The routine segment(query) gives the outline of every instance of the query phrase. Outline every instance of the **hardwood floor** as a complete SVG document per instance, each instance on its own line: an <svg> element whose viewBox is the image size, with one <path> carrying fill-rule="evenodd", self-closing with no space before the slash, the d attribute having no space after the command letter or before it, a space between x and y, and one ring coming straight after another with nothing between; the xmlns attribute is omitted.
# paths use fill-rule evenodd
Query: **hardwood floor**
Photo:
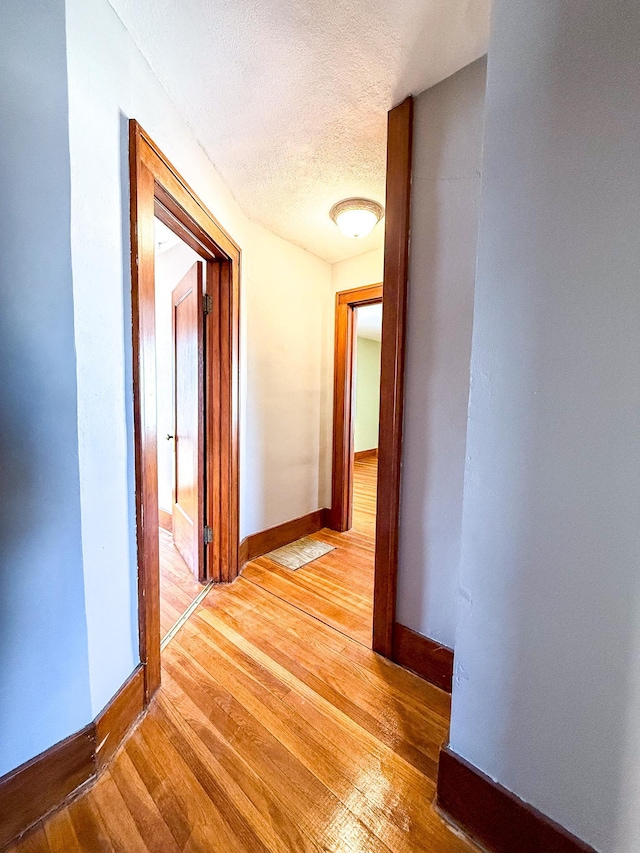
<svg viewBox="0 0 640 853"><path fill-rule="evenodd" d="M354 463L354 500L352 529L344 534L325 529L311 536L335 546L335 550L294 572L281 566L265 557L258 558L244 569L242 577L283 600L297 607L351 638L370 648L372 639L377 458L371 457Z"/></svg>
<svg viewBox="0 0 640 853"><path fill-rule="evenodd" d="M174 544L171 534L160 527L159 531L160 577L160 615L161 637L164 637L202 591L204 587L195 578Z"/></svg>
<svg viewBox="0 0 640 853"><path fill-rule="evenodd" d="M243 575L232 585L214 587L163 652L162 686L148 713L92 788L36 827L11 853L92 853L96 851L136 853L292 853L389 853L462 853L478 849L451 829L433 808L438 751L446 737L449 718L449 695L379 656L343 630L337 629ZM367 506L349 534L334 534L341 546L326 569L326 579L340 589L340 560L344 577L362 579L371 544L371 505Z"/></svg>

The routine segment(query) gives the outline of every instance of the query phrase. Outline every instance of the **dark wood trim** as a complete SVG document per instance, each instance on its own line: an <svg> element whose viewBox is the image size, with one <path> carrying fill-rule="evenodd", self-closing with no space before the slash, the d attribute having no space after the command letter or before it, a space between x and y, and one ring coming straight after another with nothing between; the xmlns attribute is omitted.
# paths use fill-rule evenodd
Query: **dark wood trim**
<svg viewBox="0 0 640 853"><path fill-rule="evenodd" d="M375 569L373 618L373 650L387 657L391 656L395 615L398 549L398 535L403 415L405 330L410 218L412 130L413 126L413 98L409 98L388 113L384 281L381 357L381 386L377 496Z"/></svg>
<svg viewBox="0 0 640 853"><path fill-rule="evenodd" d="M92 722L91 724L25 763L0 779L0 849L7 845L62 802L77 788L93 777L96 769L95 754L95 730Z"/></svg>
<svg viewBox="0 0 640 853"><path fill-rule="evenodd" d="M154 177L143 161L144 142L139 126L130 123L130 171L133 371L136 520L138 553L139 642L141 661L145 668L145 693L148 702L160 683L159 559L158 531L156 393L154 275ZM154 405L144 405L150 399Z"/></svg>
<svg viewBox="0 0 640 853"><path fill-rule="evenodd" d="M399 623L394 622L393 637L392 660L405 668L410 670L446 692L451 693L453 672L453 651L448 647L441 645L419 633Z"/></svg>
<svg viewBox="0 0 640 853"><path fill-rule="evenodd" d="M158 526L172 534L172 513L161 508L159 508L158 513L159 522Z"/></svg>
<svg viewBox="0 0 640 853"><path fill-rule="evenodd" d="M245 538L240 545L240 552L244 561L242 565L275 549L291 543L302 537L315 533L327 526L328 509L320 509L303 516L251 535Z"/></svg>
<svg viewBox="0 0 640 853"><path fill-rule="evenodd" d="M378 454L377 448L360 451L354 452L354 461L358 461L369 458L377 458Z"/></svg>
<svg viewBox="0 0 640 853"><path fill-rule="evenodd" d="M86 727L56 744L9 773L0 779L0 850L11 843L46 815L64 803L74 792L95 778L120 746L130 728L144 711L144 672L141 664L101 713Z"/></svg>
<svg viewBox="0 0 640 853"><path fill-rule="evenodd" d="M238 557L240 569L243 569L249 560L249 546L248 539L246 536L240 543Z"/></svg>
<svg viewBox="0 0 640 853"><path fill-rule="evenodd" d="M98 770L105 766L117 750L125 738L129 730L139 718L145 709L144 694L144 669L140 664L111 701L95 719L96 760Z"/></svg>
<svg viewBox="0 0 640 853"><path fill-rule="evenodd" d="M349 305L353 307L377 303L382 300L382 282L338 292L336 294L336 301L338 305Z"/></svg>
<svg viewBox="0 0 640 853"><path fill-rule="evenodd" d="M217 534L206 555L206 580L231 581L238 575L239 509L239 315L240 249L136 121L130 120L131 243L135 462L138 558L138 591L140 652L145 671L145 702L149 702L160 683L160 628L156 432L154 237L154 213L181 235L206 262L206 291L214 306L206 322L205 405L205 451L207 460L204 516Z"/></svg>
<svg viewBox="0 0 640 853"><path fill-rule="evenodd" d="M498 853L595 853L595 849L574 836L562 827L491 779L446 746L440 753L437 784L437 804L454 823L487 848Z"/></svg>
<svg viewBox="0 0 640 853"><path fill-rule="evenodd" d="M353 376L356 311L358 306L379 303L383 297L383 289L381 283L336 293L335 322L333 419L332 498L329 522L331 528L340 531L347 531L352 526L353 472L354 451L353 444Z"/></svg>

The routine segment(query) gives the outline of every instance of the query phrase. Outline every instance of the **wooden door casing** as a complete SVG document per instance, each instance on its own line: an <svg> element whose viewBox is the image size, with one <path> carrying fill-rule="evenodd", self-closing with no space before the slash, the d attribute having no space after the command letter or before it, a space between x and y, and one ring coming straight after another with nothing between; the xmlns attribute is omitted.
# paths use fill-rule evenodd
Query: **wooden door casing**
<svg viewBox="0 0 640 853"><path fill-rule="evenodd" d="M373 635L373 650L386 657L392 658L397 586L400 492L404 388L404 368L409 252L413 115L413 99L409 97L388 113L384 267L384 288L381 356L381 393L378 456L378 466Z"/></svg>
<svg viewBox="0 0 640 853"><path fill-rule="evenodd" d="M332 499L330 515L330 525L332 529L342 532L350 529L352 524L354 441L353 428L354 418L353 383L354 352L356 329L356 309L361 306L379 303L383 300L383 288L380 283L339 292L336 296L335 321L334 378L333 442L332 471Z"/></svg>
<svg viewBox="0 0 640 853"><path fill-rule="evenodd" d="M155 327L154 216L158 217L190 246L207 263L206 294L213 308L206 324L205 426L207 463L207 485L203 515L217 534L205 553L206 580L233 581L238 573L239 515L239 411L240 249L134 118L130 120L130 181L133 379L136 519L138 558L138 605L140 656L144 669L144 693L147 706L161 681L159 576Z"/></svg>

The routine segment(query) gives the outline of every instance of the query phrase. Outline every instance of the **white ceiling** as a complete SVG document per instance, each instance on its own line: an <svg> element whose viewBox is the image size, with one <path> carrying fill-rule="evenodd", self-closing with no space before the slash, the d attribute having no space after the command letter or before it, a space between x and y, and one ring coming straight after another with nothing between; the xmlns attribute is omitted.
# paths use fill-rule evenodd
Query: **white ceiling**
<svg viewBox="0 0 640 853"><path fill-rule="evenodd" d="M156 217L154 217L155 243L155 252L156 256L165 252L174 246L181 242L181 238Z"/></svg>
<svg viewBox="0 0 640 853"><path fill-rule="evenodd" d="M383 237L383 222L365 239L352 240L342 236L327 215L332 205L345 197L362 196L384 203L386 112L408 94L418 94L487 52L490 0L229 0L109 0L247 215L276 233L333 262L379 246Z"/></svg>
<svg viewBox="0 0 640 853"><path fill-rule="evenodd" d="M381 341L382 322L382 303L362 306L356 309L356 331L357 337L362 337L377 341Z"/></svg>

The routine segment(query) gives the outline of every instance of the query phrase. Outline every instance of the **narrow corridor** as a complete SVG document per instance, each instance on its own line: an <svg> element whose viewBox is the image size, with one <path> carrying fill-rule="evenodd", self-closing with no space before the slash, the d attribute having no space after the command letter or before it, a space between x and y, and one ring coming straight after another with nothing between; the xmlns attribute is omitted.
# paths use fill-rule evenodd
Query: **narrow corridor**
<svg viewBox="0 0 640 853"><path fill-rule="evenodd" d="M162 686L147 715L93 787L37 827L13 849L14 853L87 853L125 850L129 853L174 853L178 851L236 853L311 851L463 853L477 849L451 830L433 807L438 751L447 735L450 696L370 651L375 503L375 459L355 464L354 528L344 535L325 530L315 535L338 546L331 554L296 572L272 570L275 565L264 558L252 562L234 584L213 589L163 652Z"/></svg>

